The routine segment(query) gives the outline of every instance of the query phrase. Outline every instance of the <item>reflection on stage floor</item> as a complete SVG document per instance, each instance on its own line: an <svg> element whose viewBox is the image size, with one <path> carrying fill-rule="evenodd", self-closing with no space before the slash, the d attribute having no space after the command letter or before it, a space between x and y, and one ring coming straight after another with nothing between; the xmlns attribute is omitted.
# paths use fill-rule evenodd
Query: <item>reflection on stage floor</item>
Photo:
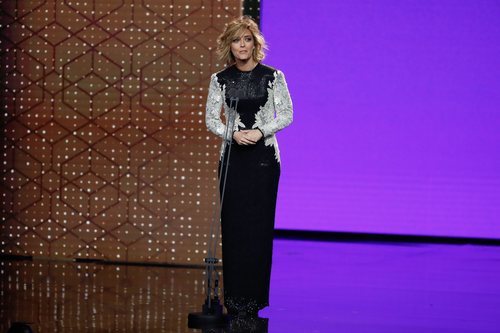
<svg viewBox="0 0 500 333"><path fill-rule="evenodd" d="M209 330L205 332L270 332L274 333L315 332L418 332L463 333L498 332L500 318L500 247L423 244L383 244L316 242L277 240L275 244L271 291L271 306L260 312L261 320L245 323L244 329L233 322L231 330ZM0 332L6 332L13 322L27 322L37 332L202 332L187 328L188 312L199 311L204 300L204 270L199 268L117 265L92 263L38 260L9 260L4 258L0 260Z"/></svg>

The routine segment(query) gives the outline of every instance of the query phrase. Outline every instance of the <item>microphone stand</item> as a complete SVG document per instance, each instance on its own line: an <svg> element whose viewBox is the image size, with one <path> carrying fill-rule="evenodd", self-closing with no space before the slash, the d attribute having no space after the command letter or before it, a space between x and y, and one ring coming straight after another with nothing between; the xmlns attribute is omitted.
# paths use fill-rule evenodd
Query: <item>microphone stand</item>
<svg viewBox="0 0 500 333"><path fill-rule="evenodd" d="M219 210L215 209L210 231L210 240L207 257L204 260L205 264L206 282L206 296L204 304L202 306L202 312L189 313L188 318L188 328L214 328L223 327L226 323L226 315L223 314L223 307L220 301L219 292L219 281L220 275L215 266L221 261L216 256L216 252L220 236L220 221L224 198L232 144L232 135L228 137L228 133L233 130L238 106L239 98L230 98L230 104L228 110L227 121L222 144L222 152L218 179L220 198L220 203ZM227 158L226 155L226 147L227 149ZM217 229L214 231L217 224Z"/></svg>

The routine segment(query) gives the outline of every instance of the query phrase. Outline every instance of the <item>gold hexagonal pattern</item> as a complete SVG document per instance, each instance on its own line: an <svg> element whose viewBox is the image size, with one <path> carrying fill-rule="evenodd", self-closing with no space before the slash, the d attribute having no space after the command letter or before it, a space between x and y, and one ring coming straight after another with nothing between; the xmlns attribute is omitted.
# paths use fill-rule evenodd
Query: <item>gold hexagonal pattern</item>
<svg viewBox="0 0 500 333"><path fill-rule="evenodd" d="M210 225L216 200L216 171L219 140L207 132L204 123L204 106L210 74L223 68L215 56L215 39L229 19L241 15L241 1L159 0L64 0L0 1L1 94L2 122L0 185L1 194L0 254L56 258L80 258L119 261L201 264L210 238Z"/></svg>

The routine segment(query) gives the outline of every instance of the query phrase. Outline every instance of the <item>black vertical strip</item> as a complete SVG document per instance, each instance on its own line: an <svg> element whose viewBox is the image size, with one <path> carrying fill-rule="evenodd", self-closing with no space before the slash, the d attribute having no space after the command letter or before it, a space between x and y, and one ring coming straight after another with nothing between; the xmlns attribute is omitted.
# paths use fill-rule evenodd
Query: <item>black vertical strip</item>
<svg viewBox="0 0 500 333"><path fill-rule="evenodd" d="M260 4L261 0L244 0L243 3L243 15L247 15L253 18L260 27Z"/></svg>

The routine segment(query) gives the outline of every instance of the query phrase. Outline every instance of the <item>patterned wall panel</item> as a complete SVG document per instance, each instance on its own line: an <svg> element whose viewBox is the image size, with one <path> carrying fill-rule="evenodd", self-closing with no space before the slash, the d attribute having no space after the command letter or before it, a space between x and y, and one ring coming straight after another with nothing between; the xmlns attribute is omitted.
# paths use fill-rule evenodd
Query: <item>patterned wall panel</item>
<svg viewBox="0 0 500 333"><path fill-rule="evenodd" d="M241 14L241 1L89 0L1 0L1 72L2 134L0 253L41 257L87 258L120 261L190 263L200 263L209 237L209 225L216 200L216 168L219 141L205 129L204 107L210 74L222 68L214 52L215 40L228 20Z"/></svg>

